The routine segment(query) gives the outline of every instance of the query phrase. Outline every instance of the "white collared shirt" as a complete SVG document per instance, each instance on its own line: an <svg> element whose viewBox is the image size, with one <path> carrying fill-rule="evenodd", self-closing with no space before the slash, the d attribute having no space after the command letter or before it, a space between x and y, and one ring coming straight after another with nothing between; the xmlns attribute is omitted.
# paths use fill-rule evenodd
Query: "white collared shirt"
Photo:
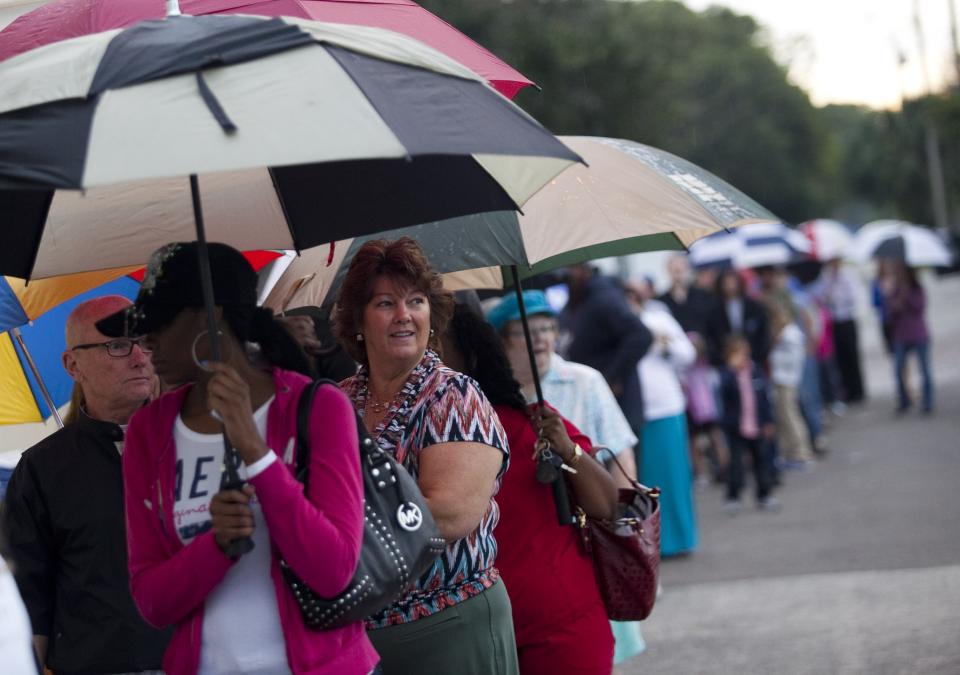
<svg viewBox="0 0 960 675"><path fill-rule="evenodd" d="M549 371L541 377L541 384L546 401L590 439L594 445L609 447L616 455L628 448L633 448L637 441L610 388L602 374L591 367L566 360L554 352L551 356Z"/></svg>

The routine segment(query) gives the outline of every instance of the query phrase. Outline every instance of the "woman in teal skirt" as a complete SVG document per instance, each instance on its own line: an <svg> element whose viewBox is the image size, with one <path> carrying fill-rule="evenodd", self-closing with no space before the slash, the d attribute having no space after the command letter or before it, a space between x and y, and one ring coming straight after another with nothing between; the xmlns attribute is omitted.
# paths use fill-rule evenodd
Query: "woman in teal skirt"
<svg viewBox="0 0 960 675"><path fill-rule="evenodd" d="M654 343L637 366L643 390L645 420L637 453L637 462L641 483L661 488L661 556L669 556L690 552L696 549L698 541L685 409L686 403L680 381L680 373L692 365L696 357L695 349L680 326L663 303L651 299L653 293L649 280L628 286L628 296L641 319L654 336Z"/></svg>
<svg viewBox="0 0 960 675"><path fill-rule="evenodd" d="M682 414L646 421L642 430L642 455L639 459L641 481L645 484L659 487L661 491L661 556L669 556L692 551L697 547L698 537L692 491L692 470L690 466L686 417Z"/></svg>

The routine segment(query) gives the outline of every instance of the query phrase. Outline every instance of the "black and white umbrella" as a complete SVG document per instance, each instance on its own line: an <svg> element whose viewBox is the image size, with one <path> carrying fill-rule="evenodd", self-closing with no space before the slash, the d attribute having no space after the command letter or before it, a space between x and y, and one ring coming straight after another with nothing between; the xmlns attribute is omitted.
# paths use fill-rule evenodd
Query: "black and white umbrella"
<svg viewBox="0 0 960 675"><path fill-rule="evenodd" d="M929 229L904 221L892 220L880 220L866 224L856 232L853 257L860 262L865 262L872 258L899 260L912 267L949 267L952 263L953 257L946 243L934 232Z"/></svg>
<svg viewBox="0 0 960 675"><path fill-rule="evenodd" d="M151 252L168 241L194 239L194 215L189 176L198 176L208 239L229 243L239 249L304 248L348 237L477 212L515 209L578 156L469 70L422 43L390 31L285 18L217 16L173 17L48 45L0 63L0 273L28 279L146 262Z"/></svg>
<svg viewBox="0 0 960 675"><path fill-rule="evenodd" d="M214 360L219 358L206 239L226 242L239 249L304 248L351 236L478 212L517 209L548 180L580 158L471 71L415 40L385 30L278 18L215 15L196 17L178 16L52 44L0 62L0 273L27 279L142 263L163 243L196 238ZM228 487L240 484L233 461L225 461ZM229 552L237 556L253 546L249 539ZM226 457L234 453L224 435Z"/></svg>

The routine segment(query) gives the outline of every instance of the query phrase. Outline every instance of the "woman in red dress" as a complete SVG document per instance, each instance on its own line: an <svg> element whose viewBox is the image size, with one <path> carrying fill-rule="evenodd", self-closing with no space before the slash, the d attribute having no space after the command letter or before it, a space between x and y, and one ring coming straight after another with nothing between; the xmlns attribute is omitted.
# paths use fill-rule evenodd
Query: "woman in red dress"
<svg viewBox="0 0 960 675"><path fill-rule="evenodd" d="M494 329L468 307L458 305L443 346L445 362L475 379L495 408L510 443L512 461L497 498L502 514L495 532L498 547L497 564L511 598L521 674L526 675L564 673L570 675L609 675L613 666L614 640L594 576L591 558L582 550L575 527L558 525L551 486L537 482L535 475L534 447L540 432L567 464L578 472L567 476L570 497L592 517L612 517L616 504L616 489L613 479L591 453L591 441L551 407L528 406L512 373L502 342Z"/></svg>

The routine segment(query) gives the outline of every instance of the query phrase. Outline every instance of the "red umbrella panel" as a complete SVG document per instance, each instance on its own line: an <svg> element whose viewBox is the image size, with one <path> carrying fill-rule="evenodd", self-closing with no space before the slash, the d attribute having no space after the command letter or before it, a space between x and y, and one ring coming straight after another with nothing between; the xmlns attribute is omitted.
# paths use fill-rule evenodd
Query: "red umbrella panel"
<svg viewBox="0 0 960 675"><path fill-rule="evenodd" d="M530 80L455 28L411 0L181 0L180 4L183 14L195 15L240 13L267 16L286 16L327 22L368 26L391 30L417 39L445 54L480 75L502 94L512 99L520 89L533 84ZM78 36L128 26L141 20L163 18L166 4L160 0L54 0L20 17L0 32L0 60L43 45Z"/></svg>

